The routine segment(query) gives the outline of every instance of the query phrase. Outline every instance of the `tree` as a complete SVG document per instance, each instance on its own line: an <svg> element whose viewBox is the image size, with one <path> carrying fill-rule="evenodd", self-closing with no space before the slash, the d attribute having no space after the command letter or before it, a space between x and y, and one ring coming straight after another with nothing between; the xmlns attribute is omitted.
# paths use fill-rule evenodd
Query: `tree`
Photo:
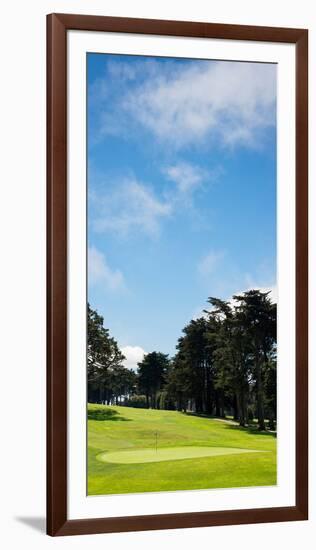
<svg viewBox="0 0 316 550"><path fill-rule="evenodd" d="M213 309L209 313L208 332L207 336L213 347L213 353L216 376L215 387L222 392L222 400L227 396L234 410L234 417L243 426L248 423L248 401L250 370L248 356L249 348L248 335L238 316L234 304L212 297L208 301L211 305Z"/></svg>
<svg viewBox="0 0 316 550"><path fill-rule="evenodd" d="M110 400L111 402L113 400L116 405L122 404L127 399L136 392L137 380L137 376L135 372L130 369L128 369L121 365L117 365L110 368L108 374L107 383L108 391L108 395L111 395Z"/></svg>
<svg viewBox="0 0 316 550"><path fill-rule="evenodd" d="M276 364L276 358L271 358L269 362L264 365L263 376L263 381L265 400L265 409L267 412L267 417L269 420L269 427L271 430L275 430L275 422L277 418L277 400L276 391L277 387Z"/></svg>
<svg viewBox="0 0 316 550"><path fill-rule="evenodd" d="M168 371L169 363L168 355L154 351L146 355L142 361L138 363L138 368L137 372L138 376L138 384L140 391L146 395L146 403L147 407L156 408L160 405L157 400L158 393L162 388L165 383L165 379Z"/></svg>
<svg viewBox="0 0 316 550"><path fill-rule="evenodd" d="M237 295L232 298L237 302L236 311L236 315L239 323L244 329L247 335L249 342L249 356L252 367L252 374L256 387L258 426L259 430L265 430L264 397L263 371L268 368L269 361L273 359L276 347L276 304L272 303L269 297L269 292L262 292L259 290L250 290L241 295Z"/></svg>
<svg viewBox="0 0 316 550"><path fill-rule="evenodd" d="M109 395L111 391L109 387L109 374L111 370L122 367L122 363L125 358L119 348L117 343L114 338L110 337L109 330L103 327L104 319L94 310L88 304L87 311L87 367L88 389L88 399L92 401L104 402L109 399Z"/></svg>
<svg viewBox="0 0 316 550"><path fill-rule="evenodd" d="M207 345L206 333L207 323L206 318L202 317L192 321L183 328L183 336L178 341L177 350L178 348L178 360L182 366L182 375L184 378L185 395L190 402L190 408L194 408L197 412L211 413L212 405L212 385L210 369L211 365L210 359L209 348Z"/></svg>
<svg viewBox="0 0 316 550"><path fill-rule="evenodd" d="M179 411L186 411L188 407L188 402L192 393L192 388L190 370L180 350L173 359L170 366L166 379L166 384L165 388L166 396L166 402L169 408L173 408Z"/></svg>

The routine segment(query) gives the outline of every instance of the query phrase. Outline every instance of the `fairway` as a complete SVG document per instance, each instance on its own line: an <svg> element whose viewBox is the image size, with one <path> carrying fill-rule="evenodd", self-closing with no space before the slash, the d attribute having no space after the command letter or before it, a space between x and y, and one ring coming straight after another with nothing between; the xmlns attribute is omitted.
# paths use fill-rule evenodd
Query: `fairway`
<svg viewBox="0 0 316 550"><path fill-rule="evenodd" d="M267 432L259 432L254 428L241 428L235 423L173 411L97 405L88 405L88 495L97 495L218 488L276 485L276 446L277 440L274 434Z"/></svg>
<svg viewBox="0 0 316 550"><path fill-rule="evenodd" d="M99 460L105 462L125 464L144 463L152 462L169 461L193 458L217 456L224 455L245 453L254 452L261 452L252 450L244 449L220 447L188 447L179 447L159 449L147 449L132 451L126 451L107 453L102 453L96 457Z"/></svg>

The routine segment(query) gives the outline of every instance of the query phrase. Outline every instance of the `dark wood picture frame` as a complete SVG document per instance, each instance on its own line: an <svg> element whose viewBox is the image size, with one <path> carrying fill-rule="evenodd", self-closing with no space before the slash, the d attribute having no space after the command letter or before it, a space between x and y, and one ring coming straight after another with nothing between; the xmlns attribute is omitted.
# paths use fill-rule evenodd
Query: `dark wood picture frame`
<svg viewBox="0 0 316 550"><path fill-rule="evenodd" d="M47 532L50 536L194 527L221 525L304 520L308 517L308 340L308 223L307 219L308 207L308 31L304 29L261 27L219 24L61 14L47 15ZM67 520L67 34L67 30L134 33L140 34L288 43L294 44L296 49L296 502L295 506L256 509L150 515L142 516Z"/></svg>

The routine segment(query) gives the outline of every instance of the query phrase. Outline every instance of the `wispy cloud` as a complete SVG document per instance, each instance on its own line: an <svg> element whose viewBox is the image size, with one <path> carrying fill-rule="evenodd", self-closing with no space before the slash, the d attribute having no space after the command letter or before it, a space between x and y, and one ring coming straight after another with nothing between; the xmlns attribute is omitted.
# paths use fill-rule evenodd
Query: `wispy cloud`
<svg viewBox="0 0 316 550"><path fill-rule="evenodd" d="M120 75L119 83L115 92L115 113L104 110L104 118L109 124L109 118L114 116L125 122L118 127L125 129L135 122L151 133L162 145L178 149L189 146L199 146L206 143L230 147L235 146L258 147L262 142L262 132L275 125L276 77L276 69L274 65L253 63L198 61L177 65L170 63L143 64L141 72L141 62L134 68L127 69L126 65L112 63L111 70ZM128 91L121 85L124 79L134 80ZM104 125L103 132L108 131Z"/></svg>
<svg viewBox="0 0 316 550"><path fill-rule="evenodd" d="M88 281L90 285L94 285L101 284L109 290L114 291L125 288L124 278L122 273L117 269L111 269L106 259L105 255L94 247L88 247Z"/></svg>
<svg viewBox="0 0 316 550"><path fill-rule="evenodd" d="M275 124L275 67L271 65L229 62L201 63L183 68L172 76L165 76L162 72L135 93L132 91L123 103L123 108L159 139L178 147L200 143L211 137L219 138L223 146L242 145L255 146L258 132Z"/></svg>
<svg viewBox="0 0 316 550"><path fill-rule="evenodd" d="M220 164L213 167L200 166L191 162L180 160L163 167L162 172L169 183L164 193L165 197L173 207L173 213L186 214L188 223L196 230L209 228L210 218L210 214L206 217L200 207L202 195L208 193L213 185L223 175L224 170Z"/></svg>
<svg viewBox="0 0 316 550"><path fill-rule="evenodd" d="M225 254L224 251L209 251L199 262L197 268L198 274L203 277L207 278L215 272L219 266L219 265Z"/></svg>
<svg viewBox="0 0 316 550"><path fill-rule="evenodd" d="M169 180L175 183L177 188L180 193L191 193L201 186L202 182L207 178L207 171L198 166L191 164L187 162L180 162L166 167L163 172Z"/></svg>
<svg viewBox="0 0 316 550"><path fill-rule="evenodd" d="M141 347L139 346L134 346L128 345L120 349L125 357L124 366L127 368L132 369L136 371L138 367L137 368L137 363L142 361L144 357L146 354L145 350Z"/></svg>
<svg viewBox="0 0 316 550"><path fill-rule="evenodd" d="M120 55L120 59L109 59L107 63L107 69L110 75L114 78L118 78L120 83L124 85L126 82L135 80L144 81L152 77L156 77L161 69L161 65L160 60L152 57L145 57L133 58L133 62L131 63L131 59L127 56L124 61ZM168 66L167 71L169 71L174 63L172 60L168 60Z"/></svg>
<svg viewBox="0 0 316 550"><path fill-rule="evenodd" d="M103 185L98 184L95 189L91 182L89 186L90 192L89 196L91 228L97 232L111 232L124 237L134 233L142 233L155 238L159 236L163 222L174 217L185 209L190 212L191 218L201 216L194 208L194 203L197 192L205 190L207 184L212 183L218 179L223 172L221 166L215 167L212 171L191 163L181 161L161 168L161 172L164 177L160 181L159 192L149 183L141 182L134 175L118 179L115 184Z"/></svg>
<svg viewBox="0 0 316 550"><path fill-rule="evenodd" d="M106 194L98 195L96 207L97 213L92 222L93 229L99 232L110 231L126 236L131 232L139 230L152 236L159 234L160 228L160 221L164 218L170 216L172 209L172 205L156 195L149 185L145 185L133 178L131 179L126 179L112 192L108 190Z"/></svg>

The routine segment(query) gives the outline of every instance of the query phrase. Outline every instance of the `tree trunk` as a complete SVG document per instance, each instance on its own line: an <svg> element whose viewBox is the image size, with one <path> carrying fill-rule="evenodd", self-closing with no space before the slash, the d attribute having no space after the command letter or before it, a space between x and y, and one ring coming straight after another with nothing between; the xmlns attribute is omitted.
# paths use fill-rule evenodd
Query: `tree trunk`
<svg viewBox="0 0 316 550"><path fill-rule="evenodd" d="M203 412L203 403L202 396L200 395L198 395L195 400L196 404L196 412L199 413Z"/></svg>
<svg viewBox="0 0 316 550"><path fill-rule="evenodd" d="M275 422L273 416L271 415L269 419L269 429L273 431L275 430Z"/></svg>
<svg viewBox="0 0 316 550"><path fill-rule="evenodd" d="M234 418L235 421L238 421L238 412L237 397L235 393L233 399L233 404Z"/></svg>
<svg viewBox="0 0 316 550"><path fill-rule="evenodd" d="M220 390L219 399L220 417L221 418L225 418L224 401L223 396L223 392L224 391Z"/></svg>
<svg viewBox="0 0 316 550"><path fill-rule="evenodd" d="M244 400L244 393L243 389L240 389L238 395L237 394L238 413L239 422L240 426L244 427L245 425L245 419Z"/></svg>
<svg viewBox="0 0 316 550"><path fill-rule="evenodd" d="M219 392L220 391L216 390L215 395L215 416L220 417L220 407Z"/></svg>
<svg viewBox="0 0 316 550"><path fill-rule="evenodd" d="M102 404L103 396L103 389L102 384L100 384L99 389L99 403Z"/></svg>
<svg viewBox="0 0 316 550"><path fill-rule="evenodd" d="M206 369L206 412L207 414L211 414L212 412L212 396L211 398L212 392L212 387L210 373L210 369L208 366Z"/></svg>
<svg viewBox="0 0 316 550"><path fill-rule="evenodd" d="M264 412L263 394L262 375L260 362L257 358L256 365L256 375L257 383L256 381L257 399L257 405L258 425L258 429L262 431L265 431Z"/></svg>

